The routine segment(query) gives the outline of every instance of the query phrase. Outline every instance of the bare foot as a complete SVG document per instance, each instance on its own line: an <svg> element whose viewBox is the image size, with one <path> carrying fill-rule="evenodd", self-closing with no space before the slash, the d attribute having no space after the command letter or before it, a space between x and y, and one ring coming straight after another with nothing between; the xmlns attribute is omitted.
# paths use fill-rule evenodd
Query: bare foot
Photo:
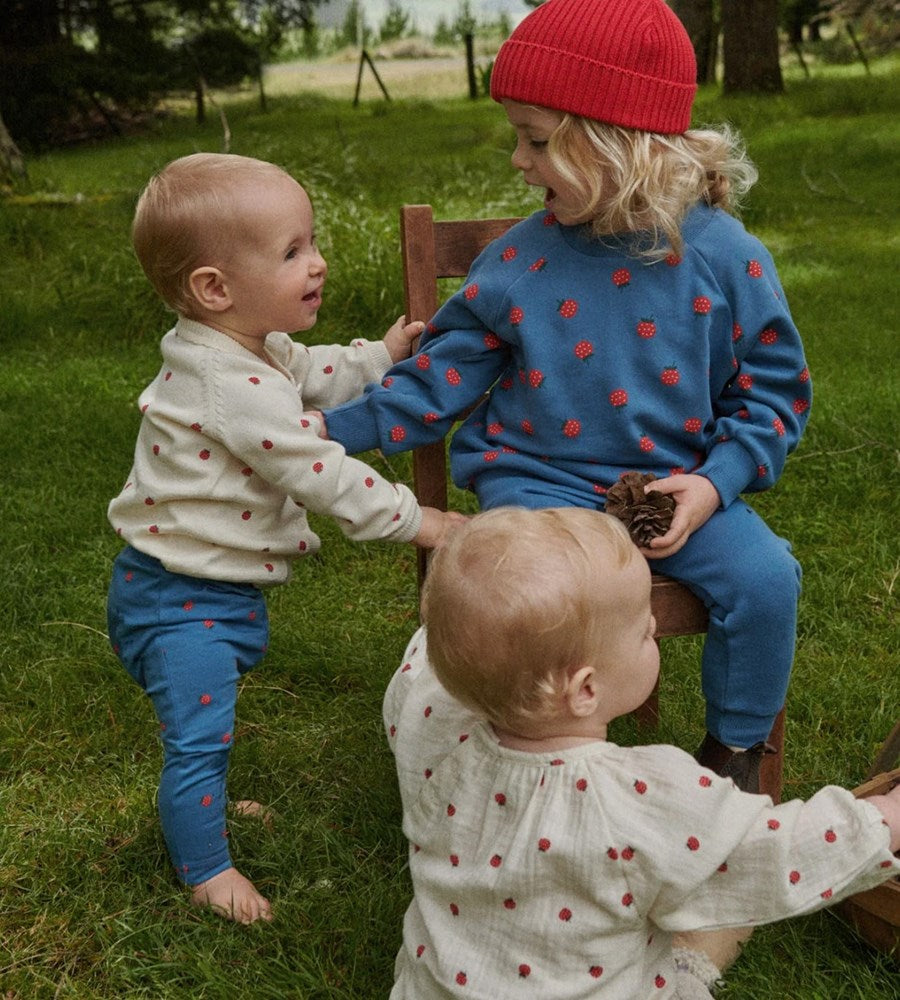
<svg viewBox="0 0 900 1000"><path fill-rule="evenodd" d="M249 924L261 919L269 921L273 920L270 903L256 889L252 883L232 866L204 882L192 887L191 900L194 905L209 905L220 915L243 924Z"/></svg>
<svg viewBox="0 0 900 1000"><path fill-rule="evenodd" d="M259 818L267 829L271 830L274 822L274 812L267 806L265 806L253 800L239 800L229 804L229 808L235 815L244 816L250 816Z"/></svg>

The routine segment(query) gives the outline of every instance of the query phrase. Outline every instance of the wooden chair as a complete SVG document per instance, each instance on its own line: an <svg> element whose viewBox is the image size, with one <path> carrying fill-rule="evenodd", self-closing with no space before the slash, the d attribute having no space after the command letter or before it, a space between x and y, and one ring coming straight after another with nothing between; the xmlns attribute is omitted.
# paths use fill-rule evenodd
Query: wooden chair
<svg viewBox="0 0 900 1000"><path fill-rule="evenodd" d="M438 278L464 278L474 259L483 248L520 219L516 218L434 221L431 205L406 205L401 208L400 229L406 316L408 320L429 320L438 309ZM708 629L708 613L702 602L686 586L654 573L652 585L652 608L657 624L656 638L702 633ZM416 449L413 453L414 490L421 504L444 510L448 507L446 448L444 440ZM784 713L781 709L768 740L777 752L764 757L761 770L761 788L777 802L781 797L784 729ZM655 727L659 719L658 688L636 713L640 724ZM420 586L427 571L427 554L420 549L418 567Z"/></svg>

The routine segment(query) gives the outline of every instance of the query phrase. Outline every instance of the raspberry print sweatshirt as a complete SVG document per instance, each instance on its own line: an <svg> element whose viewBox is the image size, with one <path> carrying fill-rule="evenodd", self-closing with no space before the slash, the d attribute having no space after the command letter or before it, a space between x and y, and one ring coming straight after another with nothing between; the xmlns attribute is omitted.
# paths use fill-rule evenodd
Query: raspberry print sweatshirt
<svg viewBox="0 0 900 1000"><path fill-rule="evenodd" d="M736 219L721 210L698 204L684 220L684 255L647 264L633 253L631 238L591 239L584 226L564 227L543 210L531 215L482 251L462 287L435 315L415 356L395 366L359 399L325 412L329 434L352 454L379 446L387 455L439 439L450 431L454 417L489 393L455 433L451 446L451 473L457 486L475 489L482 474L537 478L596 502L625 470L638 470L662 476L691 471L710 478L726 507L742 492L765 490L777 480L808 419L812 388L803 350L770 254Z"/></svg>

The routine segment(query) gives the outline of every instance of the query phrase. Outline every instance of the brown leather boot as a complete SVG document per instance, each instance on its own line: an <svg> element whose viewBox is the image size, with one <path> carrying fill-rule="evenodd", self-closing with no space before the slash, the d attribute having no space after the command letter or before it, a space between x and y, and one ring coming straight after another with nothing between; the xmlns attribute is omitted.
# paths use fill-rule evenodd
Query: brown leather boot
<svg viewBox="0 0 900 1000"><path fill-rule="evenodd" d="M734 751L707 732L702 744L694 756L699 763L723 777L731 777L737 787L744 791L756 794L760 792L759 781L760 766L764 755L778 752L771 744L761 741L743 751Z"/></svg>

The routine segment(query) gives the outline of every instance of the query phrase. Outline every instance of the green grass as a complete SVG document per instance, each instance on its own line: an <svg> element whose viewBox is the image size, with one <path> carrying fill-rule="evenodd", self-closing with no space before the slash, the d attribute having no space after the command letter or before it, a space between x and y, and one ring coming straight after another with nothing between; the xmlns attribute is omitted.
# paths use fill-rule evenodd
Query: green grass
<svg viewBox="0 0 900 1000"><path fill-rule="evenodd" d="M240 928L190 908L169 872L153 806L160 752L148 702L116 663L104 640L105 588L117 544L104 513L128 469L138 420L134 399L157 368L158 340L168 323L129 252L128 227L135 196L151 171L175 155L220 148L220 128L172 116L147 135L47 155L29 163L33 198L0 200L0 348L0 435L4 626L0 635L0 985L3 1000L232 997L355 1000L386 997L409 891L392 765L380 728L381 694L417 621L414 552L407 547L349 543L325 520L321 555L297 566L294 583L271 593L272 637L268 659L244 681L230 778L232 795L266 800L278 813L272 831L245 817L232 822L235 856L275 904L272 926ZM809 431L776 490L753 501L777 531L791 538L805 572L797 663L788 703L786 794L807 796L824 781L857 785L900 711L895 584L898 571L896 232L897 69L890 63L870 78L848 71L792 83L783 98L727 100L702 92L696 120L730 119L743 130L762 177L745 210L745 221L775 252L814 374L815 402ZM267 116L241 100L227 106L234 151L273 159L291 169L310 190L331 272L317 342L381 333L402 308L396 210L401 202L432 201L439 216L516 214L535 205L507 162L512 138L500 110L488 101L350 106L308 96L274 101ZM728 1000L836 1000L892 996L895 966L860 943L834 913L824 913L757 932L720 995ZM695 638L665 643L660 738L692 749L703 730ZM613 735L624 742L645 738L625 719ZM408 457L390 463L390 475L409 481Z"/></svg>

